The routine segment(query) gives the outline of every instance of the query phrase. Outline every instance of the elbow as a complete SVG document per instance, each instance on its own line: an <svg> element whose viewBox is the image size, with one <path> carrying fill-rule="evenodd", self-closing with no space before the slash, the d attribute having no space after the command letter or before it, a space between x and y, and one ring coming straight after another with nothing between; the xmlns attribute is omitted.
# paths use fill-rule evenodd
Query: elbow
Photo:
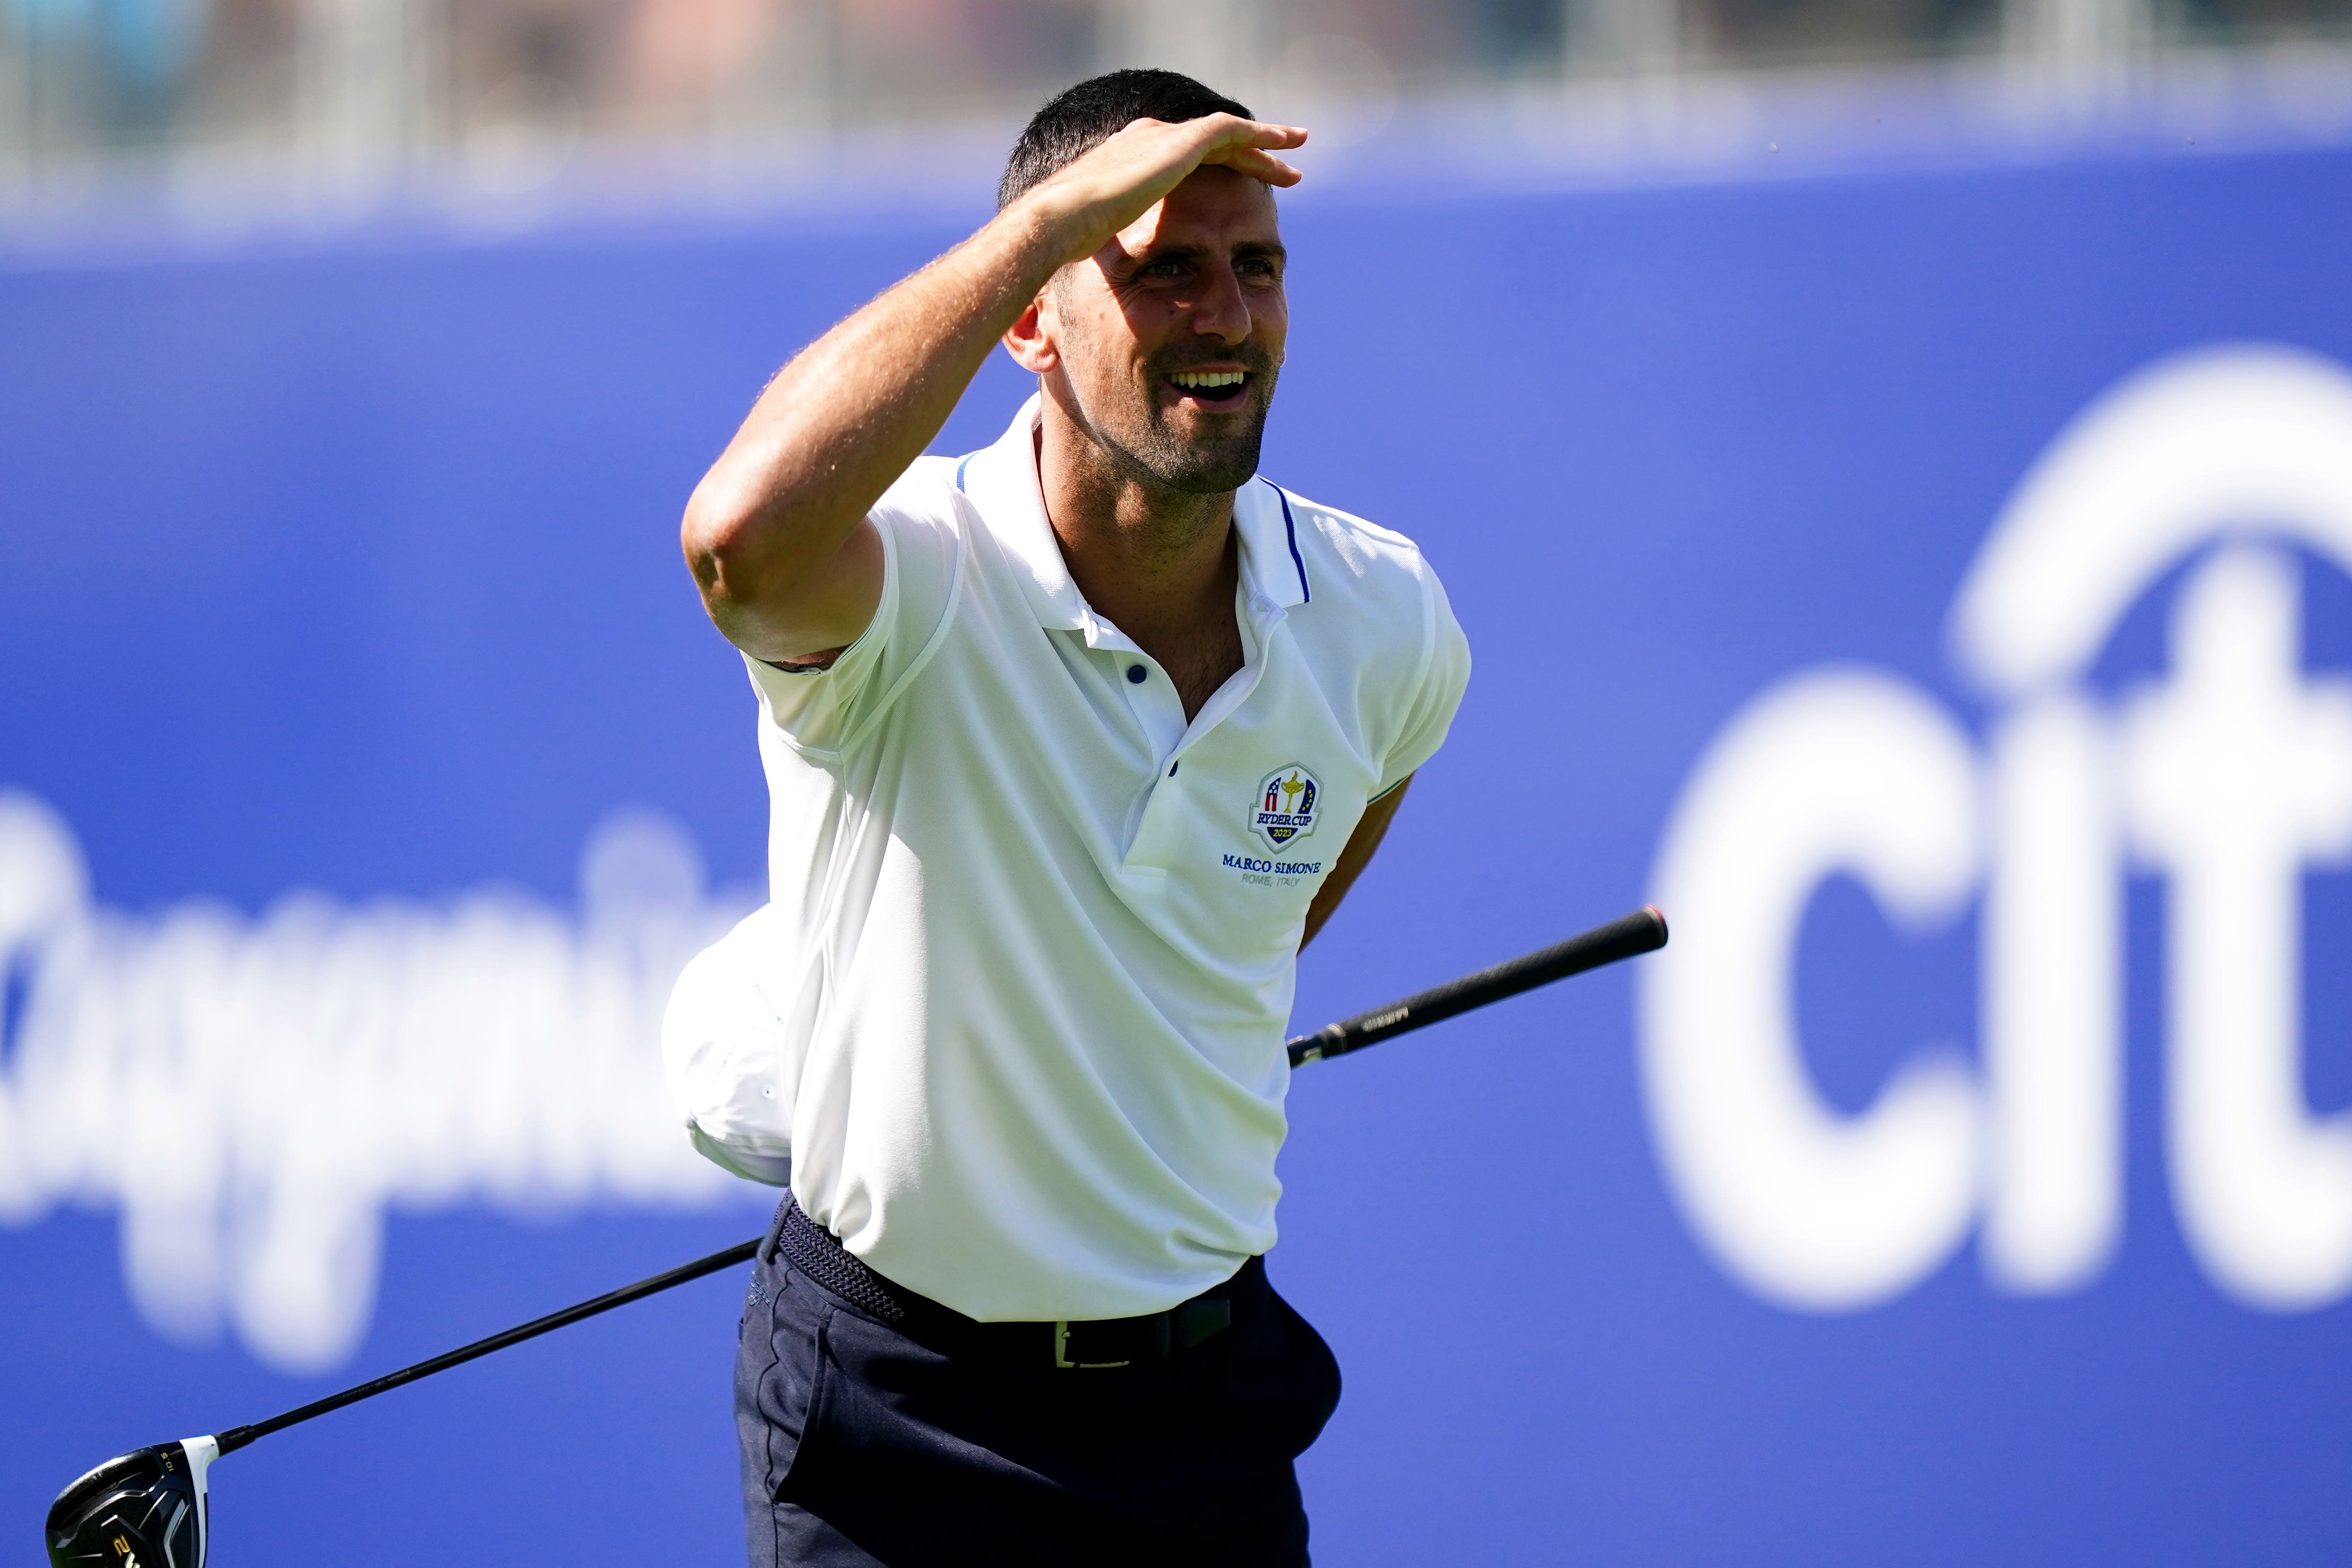
<svg viewBox="0 0 2352 1568"><path fill-rule="evenodd" d="M680 547L709 616L721 633L757 658L795 657L849 640L838 637L806 647L793 646L810 628L801 624L813 616L824 622L832 603L824 595L841 582L841 547L855 527L837 527L831 514L799 499L742 482L715 468L690 497L680 521Z"/></svg>
<svg viewBox="0 0 2352 1568"><path fill-rule="evenodd" d="M680 524L680 543L687 563L709 612L718 619L728 609L757 598L756 510L740 497L729 494L707 478L689 499Z"/></svg>

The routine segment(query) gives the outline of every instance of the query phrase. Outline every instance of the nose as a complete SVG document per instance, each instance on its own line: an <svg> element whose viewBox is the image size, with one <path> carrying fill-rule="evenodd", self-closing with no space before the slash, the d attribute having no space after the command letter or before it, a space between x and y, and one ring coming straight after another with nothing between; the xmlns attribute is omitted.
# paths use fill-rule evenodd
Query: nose
<svg viewBox="0 0 2352 1568"><path fill-rule="evenodd" d="M1239 343L1250 335L1253 324L1248 301L1231 263L1221 263L1209 269L1204 289L1192 309L1192 325L1196 334L1212 337L1227 343Z"/></svg>

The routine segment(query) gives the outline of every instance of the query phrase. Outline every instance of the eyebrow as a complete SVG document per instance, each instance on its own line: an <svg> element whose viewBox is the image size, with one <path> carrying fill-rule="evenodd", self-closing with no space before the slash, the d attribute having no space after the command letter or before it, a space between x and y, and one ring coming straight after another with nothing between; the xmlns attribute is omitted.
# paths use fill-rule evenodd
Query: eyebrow
<svg viewBox="0 0 2352 1568"><path fill-rule="evenodd" d="M1212 247L1200 244L1173 244L1153 247L1134 259L1137 268L1165 259L1194 260L1207 258L1213 254ZM1257 258L1286 259L1286 249L1276 241L1241 241L1234 247L1232 254L1234 259Z"/></svg>

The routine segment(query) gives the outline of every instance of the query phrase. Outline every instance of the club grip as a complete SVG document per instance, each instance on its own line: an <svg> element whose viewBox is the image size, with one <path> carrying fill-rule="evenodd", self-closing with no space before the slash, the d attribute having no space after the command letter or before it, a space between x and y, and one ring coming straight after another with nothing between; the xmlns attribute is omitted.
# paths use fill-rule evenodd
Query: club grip
<svg viewBox="0 0 2352 1568"><path fill-rule="evenodd" d="M1655 906L1647 907L1553 945L1331 1025L1286 1043L1293 1068L1349 1052L1565 977L1663 948L1669 938L1665 917Z"/></svg>

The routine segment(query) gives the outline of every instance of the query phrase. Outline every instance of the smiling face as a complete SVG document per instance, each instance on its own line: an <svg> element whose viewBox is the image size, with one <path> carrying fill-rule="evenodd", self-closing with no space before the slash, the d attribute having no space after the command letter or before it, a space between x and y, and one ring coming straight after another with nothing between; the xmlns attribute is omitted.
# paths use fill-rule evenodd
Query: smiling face
<svg viewBox="0 0 2352 1568"><path fill-rule="evenodd" d="M1092 258L1062 269L1043 300L1033 338L1009 340L1021 362L1042 374L1048 397L1119 470L1149 485L1191 495L1233 491L1256 473L1263 431L1287 336L1283 258L1272 193L1265 184L1220 166L1203 167Z"/></svg>

